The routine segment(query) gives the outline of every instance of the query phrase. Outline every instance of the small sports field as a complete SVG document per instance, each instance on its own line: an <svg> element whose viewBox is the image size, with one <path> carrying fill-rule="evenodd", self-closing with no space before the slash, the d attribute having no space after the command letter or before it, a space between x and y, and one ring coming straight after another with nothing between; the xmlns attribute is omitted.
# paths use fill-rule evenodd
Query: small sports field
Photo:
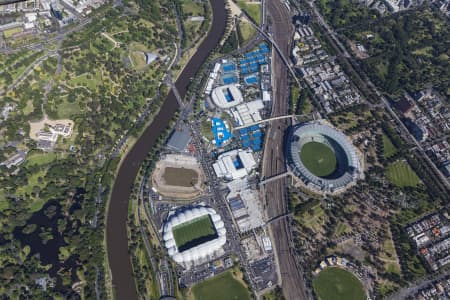
<svg viewBox="0 0 450 300"><path fill-rule="evenodd" d="M366 294L363 286L359 279L347 270L335 267L328 267L320 272L314 280L313 285L314 290L320 300L366 300Z"/></svg>
<svg viewBox="0 0 450 300"><path fill-rule="evenodd" d="M181 251L188 249L197 245L213 239L217 237L217 233L209 215L204 215L182 224L173 227L172 230L177 247Z"/></svg>
<svg viewBox="0 0 450 300"><path fill-rule="evenodd" d="M212 278L202 282L196 285L192 288L193 297L192 298L196 300L251 300L250 294L248 290L244 284L234 277L231 271L227 271Z"/></svg>
<svg viewBox="0 0 450 300"><path fill-rule="evenodd" d="M408 163L404 161L400 160L391 164L387 167L386 174L387 178L394 184L399 187L413 187L417 186L420 182L420 180L416 173L412 170Z"/></svg>
<svg viewBox="0 0 450 300"><path fill-rule="evenodd" d="M312 141L304 144L300 152L300 158L305 166L310 172L319 177L325 177L331 175L336 170L337 162L336 156L332 149L326 145L322 143Z"/></svg>

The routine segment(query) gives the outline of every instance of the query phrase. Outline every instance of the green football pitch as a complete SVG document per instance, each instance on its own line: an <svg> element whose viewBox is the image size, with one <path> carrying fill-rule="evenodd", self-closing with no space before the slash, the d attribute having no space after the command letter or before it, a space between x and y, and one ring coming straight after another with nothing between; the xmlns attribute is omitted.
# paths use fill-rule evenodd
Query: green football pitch
<svg viewBox="0 0 450 300"><path fill-rule="evenodd" d="M179 250L183 251L183 248L190 248L203 242L205 242L214 238L217 236L215 228L211 220L209 215L205 215L194 219L190 221L173 227L172 230L176 244Z"/></svg>
<svg viewBox="0 0 450 300"><path fill-rule="evenodd" d="M249 293L247 289L243 284L233 277L230 271L228 271L223 273L196 285L192 289L193 294L195 300L250 300L251 298Z"/></svg>
<svg viewBox="0 0 450 300"><path fill-rule="evenodd" d="M362 284L357 277L348 271L337 267L328 267L320 272L314 280L313 285L314 290L320 300L363 300L367 298Z"/></svg>
<svg viewBox="0 0 450 300"><path fill-rule="evenodd" d="M319 177L325 177L332 174L336 170L337 162L336 156L332 149L328 146L322 143L312 141L312 142L305 143L300 151L300 158L305 166L310 172Z"/></svg>

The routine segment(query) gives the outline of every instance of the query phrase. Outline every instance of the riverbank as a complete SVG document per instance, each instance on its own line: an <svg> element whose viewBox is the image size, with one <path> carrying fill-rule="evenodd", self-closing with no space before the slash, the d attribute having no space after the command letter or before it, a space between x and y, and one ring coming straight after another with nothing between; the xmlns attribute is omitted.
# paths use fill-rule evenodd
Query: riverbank
<svg viewBox="0 0 450 300"><path fill-rule="evenodd" d="M111 272L113 286L116 299L138 299L129 256L126 226L129 199L132 185L142 162L155 143L160 134L166 129L173 115L178 109L178 103L172 90L166 98L159 112L123 160L114 184L108 209L106 234L108 258ZM226 26L226 15L225 4L223 0L211 0L213 16L213 22L209 32L178 78L175 84L181 96L184 97L191 81L210 53L220 41Z"/></svg>

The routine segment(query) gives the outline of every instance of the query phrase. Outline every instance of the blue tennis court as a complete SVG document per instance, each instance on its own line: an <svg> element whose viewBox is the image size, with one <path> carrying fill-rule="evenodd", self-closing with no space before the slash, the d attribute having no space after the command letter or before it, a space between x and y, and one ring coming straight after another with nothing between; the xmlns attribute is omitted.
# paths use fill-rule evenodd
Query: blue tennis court
<svg viewBox="0 0 450 300"><path fill-rule="evenodd" d="M231 132L227 129L223 120L219 118L213 118L212 121L212 129L215 141L215 143L217 147L221 147L224 143L232 137Z"/></svg>
<svg viewBox="0 0 450 300"><path fill-rule="evenodd" d="M236 70L236 66L234 64L230 63L231 64L224 64L223 66L223 70L225 73L232 72Z"/></svg>
<svg viewBox="0 0 450 300"><path fill-rule="evenodd" d="M247 85L250 85L258 83L258 79L255 75L251 75L251 76L246 77L244 80Z"/></svg>
<svg viewBox="0 0 450 300"><path fill-rule="evenodd" d="M247 133L248 132L248 128L241 128L243 129L239 129L239 133L242 135Z"/></svg>
<svg viewBox="0 0 450 300"><path fill-rule="evenodd" d="M268 46L264 43L260 44L259 47L260 53L268 53L269 51L269 50Z"/></svg>
<svg viewBox="0 0 450 300"><path fill-rule="evenodd" d="M226 85L231 84L238 83L238 79L236 75L235 77L234 75L232 76L224 76L222 79L224 84Z"/></svg>
<svg viewBox="0 0 450 300"><path fill-rule="evenodd" d="M244 134L246 135L241 135L240 137L242 141L249 140L250 140L250 138L248 134Z"/></svg>

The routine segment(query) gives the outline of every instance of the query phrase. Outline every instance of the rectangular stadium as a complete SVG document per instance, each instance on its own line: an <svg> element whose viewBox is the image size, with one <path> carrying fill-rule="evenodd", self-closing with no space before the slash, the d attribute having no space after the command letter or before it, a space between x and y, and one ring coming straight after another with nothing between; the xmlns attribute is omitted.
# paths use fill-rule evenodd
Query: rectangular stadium
<svg viewBox="0 0 450 300"><path fill-rule="evenodd" d="M220 216L212 208L204 206L187 206L179 209L169 216L163 227L163 239L169 255L176 262L186 267L207 261L214 256L216 252L221 250L226 241L226 230Z"/></svg>
<svg viewBox="0 0 450 300"><path fill-rule="evenodd" d="M172 231L176 245L179 251L183 251L214 239L217 238L217 233L209 214L201 216L184 223L177 225L172 228Z"/></svg>

